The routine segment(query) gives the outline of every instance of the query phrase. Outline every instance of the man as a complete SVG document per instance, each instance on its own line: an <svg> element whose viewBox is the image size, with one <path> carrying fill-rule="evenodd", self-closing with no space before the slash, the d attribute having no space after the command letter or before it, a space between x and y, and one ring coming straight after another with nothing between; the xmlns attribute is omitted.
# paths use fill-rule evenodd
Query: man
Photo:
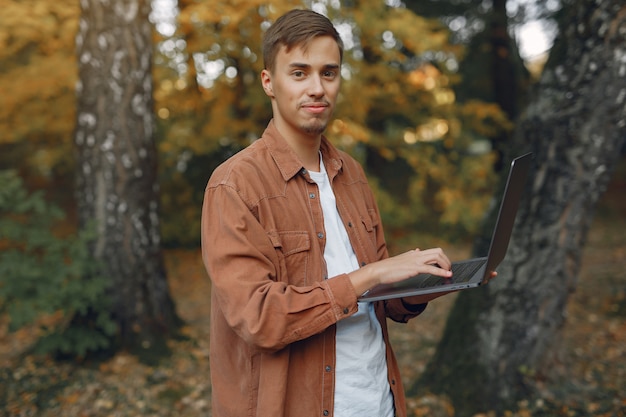
<svg viewBox="0 0 626 417"><path fill-rule="evenodd" d="M202 216L202 254L212 283L210 358L214 417L255 416L267 417L324 416L392 417L406 415L405 399L396 360L389 345L386 317L403 323L421 313L428 302L439 295L420 296L373 303L358 303L358 296L378 284L400 281L422 272L450 277L450 261L441 249L415 250L393 257L388 257L379 212L361 166L352 158L332 146L323 133L332 115L340 88L343 44L328 18L308 10L294 10L280 17L267 31L263 45L265 69L261 72L262 87L272 103L273 117L261 138L217 168L207 184Z"/></svg>

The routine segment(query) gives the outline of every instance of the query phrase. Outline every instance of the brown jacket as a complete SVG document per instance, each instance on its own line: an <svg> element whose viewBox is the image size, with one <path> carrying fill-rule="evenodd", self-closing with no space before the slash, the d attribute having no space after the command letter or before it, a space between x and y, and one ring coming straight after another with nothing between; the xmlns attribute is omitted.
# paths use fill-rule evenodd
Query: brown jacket
<svg viewBox="0 0 626 417"><path fill-rule="evenodd" d="M206 188L202 217L202 254L208 273L212 280L210 357L213 417L256 417L333 416L335 355L335 322L357 312L357 298L347 274L328 279L323 255L325 242L324 225L317 187L295 155L271 122L262 137L217 168L212 175ZM388 257L378 209L361 166L351 157L335 148L323 137L321 150L336 199L338 209L360 264L364 265ZM405 400L397 362L390 347L385 317L404 322L420 313L425 306L406 305L398 300L377 303L376 312L382 327L387 348L388 378L394 397L397 416L406 416Z"/></svg>

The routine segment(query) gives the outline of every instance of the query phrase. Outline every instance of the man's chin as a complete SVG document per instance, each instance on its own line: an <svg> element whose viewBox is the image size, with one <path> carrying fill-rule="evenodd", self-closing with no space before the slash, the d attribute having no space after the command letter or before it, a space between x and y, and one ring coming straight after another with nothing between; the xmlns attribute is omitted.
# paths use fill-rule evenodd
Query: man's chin
<svg viewBox="0 0 626 417"><path fill-rule="evenodd" d="M327 125L327 123L317 122L315 123L311 123L304 125L301 126L302 131L310 135L319 135L323 133L326 129Z"/></svg>

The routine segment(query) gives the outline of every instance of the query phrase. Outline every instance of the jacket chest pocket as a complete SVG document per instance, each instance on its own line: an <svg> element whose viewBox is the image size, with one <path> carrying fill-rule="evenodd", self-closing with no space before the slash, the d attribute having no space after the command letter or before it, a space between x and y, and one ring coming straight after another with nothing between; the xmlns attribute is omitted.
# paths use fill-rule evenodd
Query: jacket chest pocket
<svg viewBox="0 0 626 417"><path fill-rule="evenodd" d="M292 285L301 286L313 284L307 275L310 274L310 261L311 243L309 235L306 231L276 231L274 230L267 233L273 245L280 263L279 267L277 280Z"/></svg>
<svg viewBox="0 0 626 417"><path fill-rule="evenodd" d="M376 254L378 245L377 238L377 229L379 225L379 219L374 210L368 209L368 216L361 216L361 221L365 232L366 240L371 246L370 247L374 254Z"/></svg>

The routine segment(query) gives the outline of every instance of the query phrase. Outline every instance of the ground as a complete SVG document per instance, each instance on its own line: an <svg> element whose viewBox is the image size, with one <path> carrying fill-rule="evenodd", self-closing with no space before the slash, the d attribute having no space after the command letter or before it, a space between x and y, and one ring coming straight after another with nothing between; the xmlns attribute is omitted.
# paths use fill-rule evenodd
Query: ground
<svg viewBox="0 0 626 417"><path fill-rule="evenodd" d="M35 337L33 329L24 329L16 333L7 333L7 317L0 317L0 416L85 417L169 416L210 417L210 385L208 359L210 283L203 269L199 250L167 250L166 260L171 290L179 313L186 323L183 332L186 337L170 342L173 355L156 366L143 365L133 356L121 353L106 361L77 364L73 362L55 362L50 359L25 353ZM509 415L513 417L548 416L626 416L626 274L624 270L626 253L626 173L622 165L605 196L600 203L584 253L578 287L571 297L559 360L552 365L560 370L559 377L549 380L537 377L533 380L540 394L519 404ZM407 325L391 325L392 338L406 385L419 376L435 348L454 298L450 296L434 301L421 316ZM443 397L408 398L409 416L454 416L454 410ZM469 247L453 247L454 257L469 253Z"/></svg>

